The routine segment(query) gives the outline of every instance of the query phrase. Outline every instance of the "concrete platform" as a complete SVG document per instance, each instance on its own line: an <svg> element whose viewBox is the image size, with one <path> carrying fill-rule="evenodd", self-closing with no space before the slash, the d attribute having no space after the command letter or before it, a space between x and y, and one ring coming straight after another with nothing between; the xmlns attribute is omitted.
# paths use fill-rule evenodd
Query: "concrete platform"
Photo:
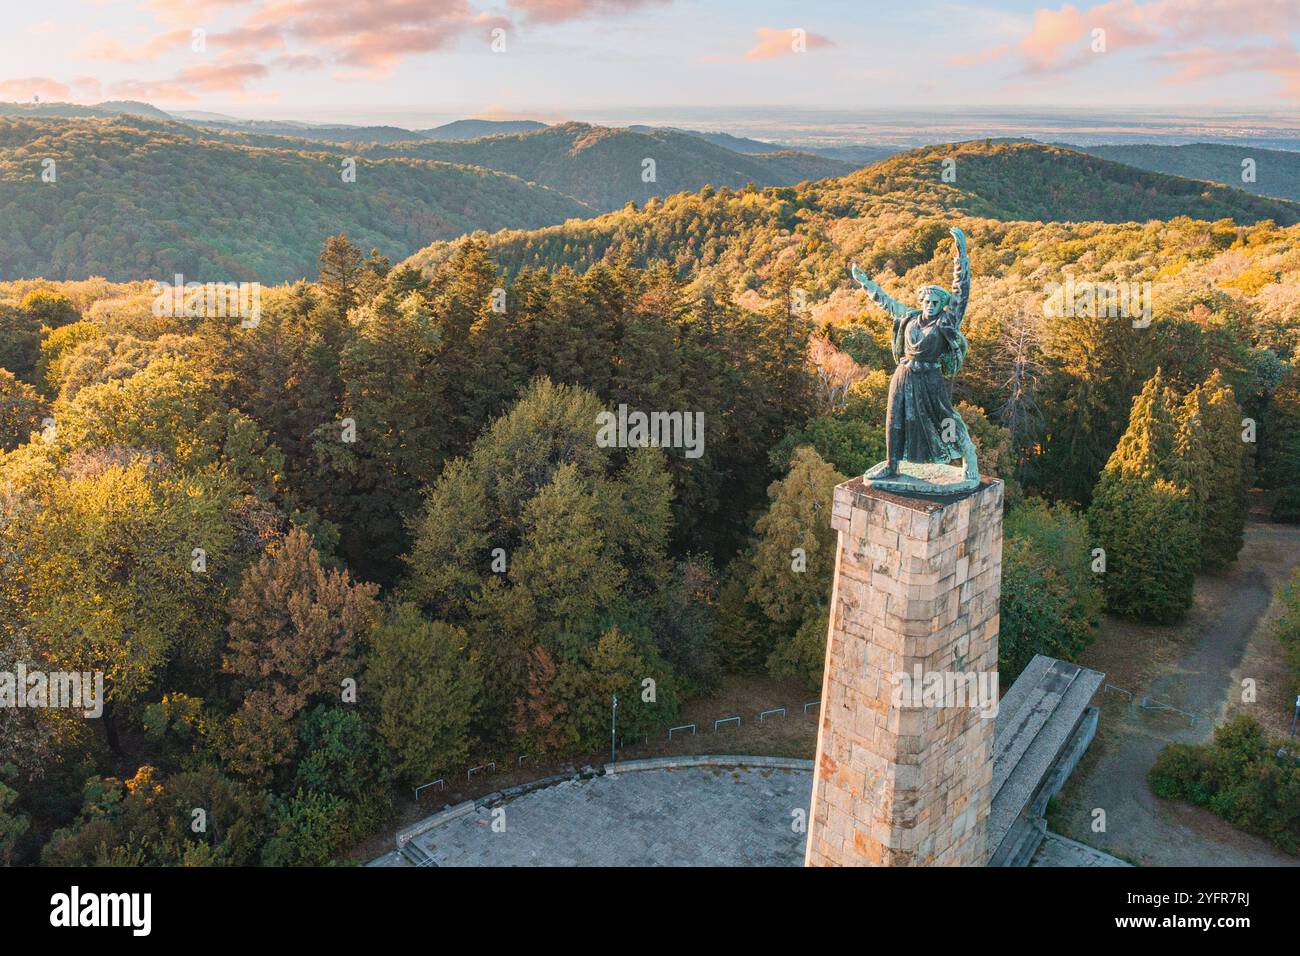
<svg viewBox="0 0 1300 956"><path fill-rule="evenodd" d="M647 761L619 765L616 772L562 780L512 797L500 796L445 813L441 822L409 837L404 852L379 858L373 865L483 866L801 866L811 785L811 761L778 761L787 766L709 765ZM710 758L743 762L746 758Z"/></svg>
<svg viewBox="0 0 1300 956"><path fill-rule="evenodd" d="M397 835L398 849L367 864L373 866L802 866L812 783L812 761L768 757L702 756L623 762L571 777L551 778L445 809ZM1125 866L1121 860L1047 831L1042 817L1048 799L1060 789L1091 739L1096 713L1088 704L1104 678L1100 673L1038 655L1003 698L995 721L993 799L989 822L990 845L996 847L990 866Z"/></svg>

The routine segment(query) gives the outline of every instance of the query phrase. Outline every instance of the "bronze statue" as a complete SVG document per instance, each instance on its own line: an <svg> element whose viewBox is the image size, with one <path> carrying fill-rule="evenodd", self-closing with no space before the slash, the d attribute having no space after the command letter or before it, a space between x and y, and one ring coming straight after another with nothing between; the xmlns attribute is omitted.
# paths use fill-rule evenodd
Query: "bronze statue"
<svg viewBox="0 0 1300 956"><path fill-rule="evenodd" d="M897 365L890 384L886 424L887 460L868 470L865 477L871 485L887 490L928 494L948 494L977 486L980 480L975 448L963 421L953 408L949 380L963 366L968 346L961 329L970 289L970 269L965 236L959 227L950 228L955 244L953 287L951 291L932 284L917 289L918 308L908 308L888 295L854 263L850 273L873 300L893 317L892 352ZM964 469L955 468L948 463L955 458L962 458Z"/></svg>

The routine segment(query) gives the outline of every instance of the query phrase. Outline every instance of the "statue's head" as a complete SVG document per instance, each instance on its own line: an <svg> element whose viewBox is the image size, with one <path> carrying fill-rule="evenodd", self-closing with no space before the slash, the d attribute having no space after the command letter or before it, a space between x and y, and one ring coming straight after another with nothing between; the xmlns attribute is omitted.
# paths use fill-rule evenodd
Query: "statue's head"
<svg viewBox="0 0 1300 956"><path fill-rule="evenodd" d="M936 285L924 285L916 290L918 307L926 318L932 318L940 313L948 304L952 295L945 289Z"/></svg>

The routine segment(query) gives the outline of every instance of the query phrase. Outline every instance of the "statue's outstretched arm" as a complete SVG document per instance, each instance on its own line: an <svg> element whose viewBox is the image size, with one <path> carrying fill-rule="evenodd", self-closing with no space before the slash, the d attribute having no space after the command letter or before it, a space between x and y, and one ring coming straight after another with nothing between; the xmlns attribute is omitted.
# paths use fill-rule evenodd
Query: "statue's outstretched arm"
<svg viewBox="0 0 1300 956"><path fill-rule="evenodd" d="M952 298L948 308L956 319L956 324L960 328L969 299L971 275L965 235L959 227L953 227L949 230L955 241L954 270L952 292Z"/></svg>
<svg viewBox="0 0 1300 956"><path fill-rule="evenodd" d="M851 267L852 276L875 303L884 309L895 319L901 318L909 311L906 307L890 296L876 283L867 276L855 262Z"/></svg>

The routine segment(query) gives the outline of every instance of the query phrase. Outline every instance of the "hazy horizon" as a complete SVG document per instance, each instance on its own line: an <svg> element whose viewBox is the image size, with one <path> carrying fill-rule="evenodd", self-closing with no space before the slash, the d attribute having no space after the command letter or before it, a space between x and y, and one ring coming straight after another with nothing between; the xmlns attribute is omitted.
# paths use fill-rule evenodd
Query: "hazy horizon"
<svg viewBox="0 0 1300 956"><path fill-rule="evenodd" d="M808 148L865 145L908 149L937 143L986 138L1019 137L1084 146L1144 143L1171 145L1205 142L1300 150L1300 110L1251 110L1213 105L1199 106L1057 107L948 104L924 107L883 107L852 109L817 107L698 105L692 106L632 106L596 109L542 110L502 113L422 109L418 106L363 108L245 108L239 106L167 109L174 117L226 117L238 120L356 126L392 126L413 130L427 129L464 119L503 120L533 120L549 124L571 121L618 127L641 125L686 128Z"/></svg>

